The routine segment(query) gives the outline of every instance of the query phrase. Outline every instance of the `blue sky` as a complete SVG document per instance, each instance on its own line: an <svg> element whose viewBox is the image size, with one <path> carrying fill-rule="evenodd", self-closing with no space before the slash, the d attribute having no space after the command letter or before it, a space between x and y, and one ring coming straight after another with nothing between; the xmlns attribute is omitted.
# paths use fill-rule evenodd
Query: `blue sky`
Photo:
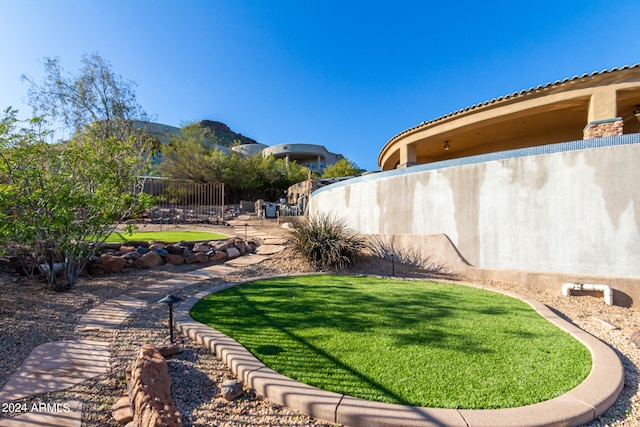
<svg viewBox="0 0 640 427"><path fill-rule="evenodd" d="M569 1L449 2L411 1L294 1L276 0L144 1L0 0L0 108L17 107L24 118L32 114L26 102L27 87L19 80L23 73L39 79L43 76L42 57L59 57L65 70L77 72L82 54L96 52L111 62L113 70L136 83L138 102L159 122L176 126L185 122L206 119L222 121L236 131L268 145L284 143L317 143L344 155L366 170L376 170L378 153L388 139L408 128L473 104L563 78L640 62L640 0Z"/></svg>

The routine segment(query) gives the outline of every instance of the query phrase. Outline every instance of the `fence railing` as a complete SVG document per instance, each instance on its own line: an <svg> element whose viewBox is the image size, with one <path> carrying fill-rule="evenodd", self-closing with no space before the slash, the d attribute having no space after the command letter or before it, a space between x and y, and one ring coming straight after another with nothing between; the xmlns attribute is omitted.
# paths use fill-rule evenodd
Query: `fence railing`
<svg viewBox="0 0 640 427"><path fill-rule="evenodd" d="M154 222L178 224L179 223L222 223L224 219L224 184L209 184L197 183L181 180L177 180L155 177L146 177L143 191L156 199L156 205L148 211L149 218Z"/></svg>

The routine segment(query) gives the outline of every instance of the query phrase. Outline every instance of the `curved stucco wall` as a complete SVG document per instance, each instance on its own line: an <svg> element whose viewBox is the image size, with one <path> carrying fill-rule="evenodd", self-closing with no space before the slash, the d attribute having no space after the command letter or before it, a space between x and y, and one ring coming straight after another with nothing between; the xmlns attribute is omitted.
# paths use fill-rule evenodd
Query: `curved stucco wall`
<svg viewBox="0 0 640 427"><path fill-rule="evenodd" d="M401 234L423 235L446 234L467 262L478 268L507 269L640 278L640 133L616 137L560 144L543 148L543 155L529 149L419 166L362 177L325 187L315 192L310 201L311 215L323 212L346 219L353 228L362 233L390 235Z"/></svg>

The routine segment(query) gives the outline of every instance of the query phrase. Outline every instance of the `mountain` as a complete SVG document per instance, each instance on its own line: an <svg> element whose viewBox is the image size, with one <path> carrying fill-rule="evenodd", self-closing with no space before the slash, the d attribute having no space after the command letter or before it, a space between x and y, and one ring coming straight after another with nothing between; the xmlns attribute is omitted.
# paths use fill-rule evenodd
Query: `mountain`
<svg viewBox="0 0 640 427"><path fill-rule="evenodd" d="M213 143L223 146L230 147L239 143L242 144L257 144L258 142L251 138L242 135L233 131L225 124L221 122L208 120L202 120L200 123L202 127L206 129L207 133L207 138Z"/></svg>

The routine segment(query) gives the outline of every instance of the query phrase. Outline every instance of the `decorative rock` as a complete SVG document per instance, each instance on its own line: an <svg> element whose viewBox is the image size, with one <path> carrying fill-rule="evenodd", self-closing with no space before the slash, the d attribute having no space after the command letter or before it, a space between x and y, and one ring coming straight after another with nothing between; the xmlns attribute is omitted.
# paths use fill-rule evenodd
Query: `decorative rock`
<svg viewBox="0 0 640 427"><path fill-rule="evenodd" d="M174 344L160 344L155 346L155 347L162 356L166 358L167 357L177 354L181 352L181 350L179 346Z"/></svg>
<svg viewBox="0 0 640 427"><path fill-rule="evenodd" d="M155 250L160 256L166 257L170 253L164 248L159 248Z"/></svg>
<svg viewBox="0 0 640 427"><path fill-rule="evenodd" d="M149 248L150 250L157 251L160 249L165 249L166 247L167 246L161 243L154 243L149 246Z"/></svg>
<svg viewBox="0 0 640 427"><path fill-rule="evenodd" d="M127 263L127 259L117 256L107 254L103 254L99 259L94 262L92 267L103 269L102 270L107 273L116 273L121 271Z"/></svg>
<svg viewBox="0 0 640 427"><path fill-rule="evenodd" d="M124 395L116 401L112 407L112 415L115 420L118 424L124 425L132 421L133 421L133 413L131 409L131 406L128 395Z"/></svg>
<svg viewBox="0 0 640 427"><path fill-rule="evenodd" d="M228 257L226 252L222 251L218 252L214 252L216 253L212 256L209 256L209 260L212 261L222 261L226 259Z"/></svg>
<svg viewBox="0 0 640 427"><path fill-rule="evenodd" d="M203 252L198 252L186 258L185 260L187 264L200 263L205 263L209 261L209 257Z"/></svg>
<svg viewBox="0 0 640 427"><path fill-rule="evenodd" d="M169 254L164 257L164 261L169 264L175 265L179 265L185 263L185 258L180 255Z"/></svg>
<svg viewBox="0 0 640 427"><path fill-rule="evenodd" d="M170 253L168 254L177 255L182 255L184 249L182 246L175 244L173 245L167 245L165 249Z"/></svg>
<svg viewBox="0 0 640 427"><path fill-rule="evenodd" d="M207 252L212 249L211 248L208 244L204 243L197 243L193 246L195 247L191 250L194 252Z"/></svg>
<svg viewBox="0 0 640 427"><path fill-rule="evenodd" d="M230 247L226 249L225 250L225 251L229 259L233 259L239 257L240 255L240 251L235 247Z"/></svg>
<svg viewBox="0 0 640 427"><path fill-rule="evenodd" d="M149 253L150 251L149 249L145 247L140 246L135 250L142 255Z"/></svg>
<svg viewBox="0 0 640 427"><path fill-rule="evenodd" d="M226 380L222 383L221 387L221 391L220 393L223 398L229 401L233 400L240 396L244 393L243 386L242 382L240 382L230 379L232 380Z"/></svg>
<svg viewBox="0 0 640 427"><path fill-rule="evenodd" d="M141 269L146 269L165 264L162 258L158 253L154 251L150 251L142 256L142 257L135 261L136 268Z"/></svg>
<svg viewBox="0 0 640 427"><path fill-rule="evenodd" d="M137 249L133 246L127 245L122 245L119 247L119 251L124 252L128 252L136 250Z"/></svg>
<svg viewBox="0 0 640 427"><path fill-rule="evenodd" d="M281 228L286 229L292 229L293 225L293 224L289 222L286 222L281 225Z"/></svg>
<svg viewBox="0 0 640 427"><path fill-rule="evenodd" d="M166 361L153 345L143 345L140 350L136 359L131 367L128 386L129 394L133 412L133 421L135 426L156 427L182 427L181 417L170 394L171 382Z"/></svg>
<svg viewBox="0 0 640 427"><path fill-rule="evenodd" d="M132 251L134 252L129 252L123 255L123 259L124 258L128 260L134 260L134 261L140 258L142 255L136 251Z"/></svg>
<svg viewBox="0 0 640 427"><path fill-rule="evenodd" d="M217 252L223 251L227 249L228 245L227 243L218 243L214 248Z"/></svg>

